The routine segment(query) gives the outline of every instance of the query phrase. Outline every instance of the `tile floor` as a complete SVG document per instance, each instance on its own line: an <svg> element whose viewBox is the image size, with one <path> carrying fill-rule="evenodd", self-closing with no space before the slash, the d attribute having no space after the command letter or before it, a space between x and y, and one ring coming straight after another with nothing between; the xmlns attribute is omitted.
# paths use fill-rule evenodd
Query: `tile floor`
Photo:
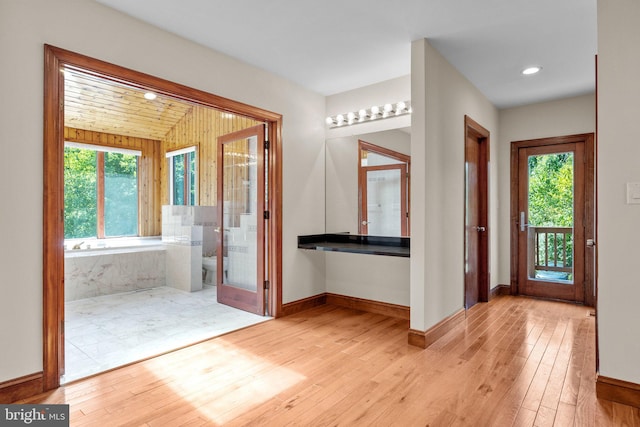
<svg viewBox="0 0 640 427"><path fill-rule="evenodd" d="M271 319L235 309L216 302L216 287L207 285L202 291L190 293L167 287L161 287L67 302L65 306L66 326L65 346L66 370L61 382L65 383L206 339L234 330Z"/></svg>

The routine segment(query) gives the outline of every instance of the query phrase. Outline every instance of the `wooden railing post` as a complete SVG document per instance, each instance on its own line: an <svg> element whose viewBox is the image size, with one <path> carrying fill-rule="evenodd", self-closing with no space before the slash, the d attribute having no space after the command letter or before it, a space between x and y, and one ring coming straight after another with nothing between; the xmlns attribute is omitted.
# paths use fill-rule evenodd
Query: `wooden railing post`
<svg viewBox="0 0 640 427"><path fill-rule="evenodd" d="M567 255L572 253L566 249L568 244L573 233L572 227L539 227L529 226L529 240L528 247L529 271L530 277L535 277L535 271L552 271L572 273L572 263L568 261Z"/></svg>

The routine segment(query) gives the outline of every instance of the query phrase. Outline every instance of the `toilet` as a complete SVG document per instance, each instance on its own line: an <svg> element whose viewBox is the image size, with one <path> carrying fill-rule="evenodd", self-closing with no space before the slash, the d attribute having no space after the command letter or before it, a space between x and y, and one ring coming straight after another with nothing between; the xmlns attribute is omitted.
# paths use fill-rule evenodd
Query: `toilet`
<svg viewBox="0 0 640 427"><path fill-rule="evenodd" d="M208 285L216 285L217 269L217 258L215 255L210 257L202 256L203 280L203 284ZM226 277L228 273L228 257L223 257L223 273Z"/></svg>
<svg viewBox="0 0 640 427"><path fill-rule="evenodd" d="M217 269L217 257L213 256L207 257L203 256L202 258L203 278L203 284L208 285L216 285Z"/></svg>

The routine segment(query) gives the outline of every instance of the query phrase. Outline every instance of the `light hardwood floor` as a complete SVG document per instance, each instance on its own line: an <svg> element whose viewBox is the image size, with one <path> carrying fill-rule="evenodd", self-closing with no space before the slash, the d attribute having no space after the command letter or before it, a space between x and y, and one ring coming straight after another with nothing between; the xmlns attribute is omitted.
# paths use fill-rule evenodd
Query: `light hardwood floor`
<svg viewBox="0 0 640 427"><path fill-rule="evenodd" d="M322 426L327 425L426 426L640 426L640 410L595 398L595 338L594 319L587 308L560 303L505 296L486 304L479 304L468 311L464 324L448 333L425 350L407 345L408 321L328 305L264 323L168 354L65 386L22 403L70 403L71 425L84 426L186 426L215 425Z"/></svg>

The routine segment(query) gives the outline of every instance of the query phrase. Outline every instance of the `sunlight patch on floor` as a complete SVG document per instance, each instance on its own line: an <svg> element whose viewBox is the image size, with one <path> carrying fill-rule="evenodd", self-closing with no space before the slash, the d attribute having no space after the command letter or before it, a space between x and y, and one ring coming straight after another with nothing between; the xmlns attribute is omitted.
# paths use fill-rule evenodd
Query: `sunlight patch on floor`
<svg viewBox="0 0 640 427"><path fill-rule="evenodd" d="M214 358L206 357L196 357L187 365L181 365L179 369L164 359L146 361L146 367L163 380L176 395L201 413L203 417L220 425L227 423L252 408L273 398L280 393L306 379L304 375L290 369L285 368L258 355L246 351L234 344L227 342L222 338L204 344L209 355L212 351L220 356ZM216 378L215 384L211 379Z"/></svg>

